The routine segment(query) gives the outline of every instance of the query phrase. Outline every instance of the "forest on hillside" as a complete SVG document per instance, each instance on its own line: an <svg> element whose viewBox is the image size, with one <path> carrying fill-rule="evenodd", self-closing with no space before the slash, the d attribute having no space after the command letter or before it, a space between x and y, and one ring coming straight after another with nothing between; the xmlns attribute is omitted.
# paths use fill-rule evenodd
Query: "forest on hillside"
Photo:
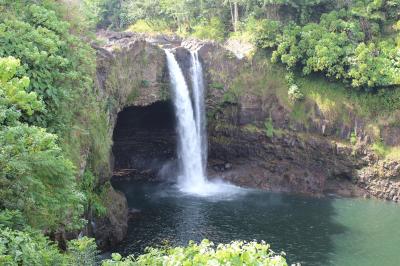
<svg viewBox="0 0 400 266"><path fill-rule="evenodd" d="M366 0L344 1L306 0L292 1L288 0L242 1L227 0L223 1L179 1L157 0L136 1L132 0L124 1L87 1L97 6L96 21L97 26L118 29L126 29L138 32L176 33L180 35L222 41L228 38L243 38L254 43L259 47L273 49L272 60L283 63L290 69L298 69L306 75L315 72L321 72L332 78L341 80L358 89L370 90L377 87L391 87L399 84L398 56L399 38L398 40L400 2L396 0L378 0L374 1Z"/></svg>
<svg viewBox="0 0 400 266"><path fill-rule="evenodd" d="M375 113L400 110L400 0L138 0L0 0L0 265L94 265L98 263L96 241L88 236L75 239L88 222L89 217L106 215L106 190L111 186L109 182L99 182L99 176L106 170L101 167L108 160L111 144L108 129L108 102L100 99L95 87L96 53L91 45L102 42L96 39L96 32L103 30L128 31L150 34L176 35L214 41L221 44L230 39L251 43L265 58L285 69L285 77L292 101L301 100L304 96L298 79L312 79L317 75L341 84L352 94L368 101ZM116 254L102 265L161 265L167 255L178 260L196 257L199 265L213 259L219 261L235 261L239 255L241 262L264 261L268 265L286 265L284 259L270 251L268 244L235 242L215 249L205 240L199 245L192 243L185 249L150 249L148 253L138 258L124 258ZM86 160L82 171L82 156Z"/></svg>

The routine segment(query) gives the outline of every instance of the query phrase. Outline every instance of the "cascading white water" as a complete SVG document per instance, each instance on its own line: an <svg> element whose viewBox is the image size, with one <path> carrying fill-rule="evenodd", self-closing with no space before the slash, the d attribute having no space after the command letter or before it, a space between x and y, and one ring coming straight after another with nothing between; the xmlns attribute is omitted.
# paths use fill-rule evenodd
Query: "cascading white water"
<svg viewBox="0 0 400 266"><path fill-rule="evenodd" d="M178 181L178 183L184 191L190 191L194 188L198 188L203 186L205 182L204 170L201 155L201 141L196 127L192 105L188 88L184 76L180 67L174 56L170 51L166 50L167 61L172 88L174 104L177 118L178 138L178 154L181 171Z"/></svg>
<svg viewBox="0 0 400 266"><path fill-rule="evenodd" d="M207 146L206 123L204 97L204 89L202 67L197 52L192 52L191 56L192 64L191 74L193 90L194 108L193 108L188 87L181 69L173 53L165 49L172 90L172 96L177 120L178 138L178 156L180 171L178 178L178 185L181 191L202 196L221 195L229 195L237 193L239 188L221 181L208 181L205 175L207 160Z"/></svg>
<svg viewBox="0 0 400 266"><path fill-rule="evenodd" d="M207 164L207 140L206 119L204 90L204 86L203 73L201 62L199 61L198 52L196 51L191 51L191 75L192 87L194 102L194 111L196 126L198 137L200 141L201 153L203 169L205 171Z"/></svg>

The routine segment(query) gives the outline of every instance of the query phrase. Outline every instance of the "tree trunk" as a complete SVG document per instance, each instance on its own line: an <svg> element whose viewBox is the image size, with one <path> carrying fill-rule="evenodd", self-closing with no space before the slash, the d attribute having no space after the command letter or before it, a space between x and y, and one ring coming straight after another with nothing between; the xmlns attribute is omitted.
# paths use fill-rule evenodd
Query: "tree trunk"
<svg viewBox="0 0 400 266"><path fill-rule="evenodd" d="M272 20L280 20L280 16L279 13L281 6L280 4L265 4L263 7L264 11L266 15L266 18Z"/></svg>
<svg viewBox="0 0 400 266"><path fill-rule="evenodd" d="M231 18L231 22L234 30L235 32L235 21L233 8L232 3L233 2L229 1L230 8Z"/></svg>
<svg viewBox="0 0 400 266"><path fill-rule="evenodd" d="M236 32L238 29L238 25L239 15L238 6L237 2L234 2L234 31Z"/></svg>

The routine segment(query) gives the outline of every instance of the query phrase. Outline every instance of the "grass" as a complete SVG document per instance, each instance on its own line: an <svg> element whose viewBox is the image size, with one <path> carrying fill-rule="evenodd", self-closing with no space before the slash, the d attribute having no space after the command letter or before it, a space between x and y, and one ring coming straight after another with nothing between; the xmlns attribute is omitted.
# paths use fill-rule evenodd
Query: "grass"
<svg viewBox="0 0 400 266"><path fill-rule="evenodd" d="M348 114L354 111L354 103L348 100L347 93L345 88L342 84L336 83L327 82L324 78L316 76L310 76L308 77L297 77L295 81L298 85L306 97L306 101L315 103L324 116L328 119L333 120L339 120L343 121L347 123L351 122Z"/></svg>
<svg viewBox="0 0 400 266"><path fill-rule="evenodd" d="M382 142L384 141L376 141L376 142L372 144L372 149L378 156L378 157L382 159L386 157L389 152L389 148Z"/></svg>
<svg viewBox="0 0 400 266"><path fill-rule="evenodd" d="M305 102L297 102L299 103L295 103L292 107L291 113L290 114L291 118L306 125L307 125L307 122L310 116L311 109L307 109L306 104Z"/></svg>
<svg viewBox="0 0 400 266"><path fill-rule="evenodd" d="M141 33L144 33L152 35L165 34L170 35L174 34L174 33L167 24L167 23L160 20L161 21L154 21L152 22L144 20L138 20L137 22L128 27L126 31Z"/></svg>
<svg viewBox="0 0 400 266"><path fill-rule="evenodd" d="M274 135L274 129L272 121L272 119L271 118L267 119L264 123L264 127L266 128L264 128L266 135L270 138L272 138Z"/></svg>
<svg viewBox="0 0 400 266"><path fill-rule="evenodd" d="M127 103L133 103L137 98L138 97L140 96L140 93L137 85L133 86L127 97Z"/></svg>
<svg viewBox="0 0 400 266"><path fill-rule="evenodd" d="M350 127L354 125L356 117L364 122L364 130L377 144L381 137L381 128L385 126L395 126L399 123L400 111L400 89L382 89L374 93L361 92L347 87L343 84L338 82L331 82L321 75L310 75L305 77L297 75L295 81L305 95L305 101L291 105L291 117L297 121L307 125L307 120L316 116L312 106L316 104L323 116L333 122L335 121ZM400 158L396 153L384 151L383 147L375 144L374 148L381 156L391 153L393 157Z"/></svg>
<svg viewBox="0 0 400 266"><path fill-rule="evenodd" d="M392 147L384 144L384 143L381 139L380 141L376 141L376 142L372 144L372 150L377 154L380 159L399 160L400 160L400 147L396 146Z"/></svg>
<svg viewBox="0 0 400 266"><path fill-rule="evenodd" d="M400 147L390 147L388 153L386 155L386 159L395 160L400 160Z"/></svg>
<svg viewBox="0 0 400 266"><path fill-rule="evenodd" d="M390 115L397 110L400 110L400 90L396 88L390 89L381 89L373 93L359 91L353 88L347 88L343 83L335 82L330 82L327 78L322 75L315 74L304 77L297 74L296 81L304 94L310 99L316 102L323 113L334 118L342 118L346 119L344 111L352 112L365 119L372 120L378 116L379 118L386 115Z"/></svg>
<svg viewBox="0 0 400 266"><path fill-rule="evenodd" d="M243 129L244 130L250 133L260 133L261 131L256 125L252 124L248 124L244 126Z"/></svg>

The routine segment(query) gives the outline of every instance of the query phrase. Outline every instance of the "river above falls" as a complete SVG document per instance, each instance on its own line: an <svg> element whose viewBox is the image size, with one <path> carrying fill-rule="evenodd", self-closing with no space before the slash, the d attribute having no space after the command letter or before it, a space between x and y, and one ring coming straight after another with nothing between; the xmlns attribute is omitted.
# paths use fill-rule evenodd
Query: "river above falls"
<svg viewBox="0 0 400 266"><path fill-rule="evenodd" d="M129 222L128 234L124 241L112 251L126 255L142 253L146 246L156 246L166 242L172 245L186 245L189 240L199 241L206 238L216 243L225 243L235 240L266 240L275 252L285 251L288 263L299 262L303 265L353 265L377 265L384 266L399 265L400 261L400 208L398 204L374 200L329 197L319 198L268 192L256 190L243 190L235 194L225 195L215 195L211 197L198 197L185 194L173 185L165 184L137 183L119 181L113 183L114 187L124 192L127 197L129 207L140 210L139 214Z"/></svg>

